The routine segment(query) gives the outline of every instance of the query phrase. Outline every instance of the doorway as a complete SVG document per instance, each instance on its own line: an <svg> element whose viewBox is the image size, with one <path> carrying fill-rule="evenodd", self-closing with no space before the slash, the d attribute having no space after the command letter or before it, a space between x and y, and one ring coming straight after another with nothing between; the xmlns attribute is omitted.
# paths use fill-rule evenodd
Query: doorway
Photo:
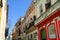
<svg viewBox="0 0 60 40"><path fill-rule="evenodd" d="M46 32L43 28L43 30L41 30L41 36L42 40L46 40Z"/></svg>

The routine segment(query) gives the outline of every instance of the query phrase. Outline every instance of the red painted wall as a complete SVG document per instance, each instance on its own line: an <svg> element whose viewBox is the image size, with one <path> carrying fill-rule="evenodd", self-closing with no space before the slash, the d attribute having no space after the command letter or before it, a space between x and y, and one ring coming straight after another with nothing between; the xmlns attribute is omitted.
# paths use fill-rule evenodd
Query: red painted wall
<svg viewBox="0 0 60 40"><path fill-rule="evenodd" d="M44 27L42 26L47 24L48 23L49 23L55 18L59 16L60 16L60 8L58 9L52 13L49 17L44 19L41 23L40 21L37 25L38 27L38 40L41 40L41 34L40 27ZM48 28L47 27L45 28L46 32L46 40L60 40L60 35L59 37L60 27L60 22L59 20L57 24L57 20L54 21L56 22L55 25L56 37L57 38L50 39L48 33ZM59 32L58 31L58 26L59 28ZM59 23L59 26L58 25Z"/></svg>

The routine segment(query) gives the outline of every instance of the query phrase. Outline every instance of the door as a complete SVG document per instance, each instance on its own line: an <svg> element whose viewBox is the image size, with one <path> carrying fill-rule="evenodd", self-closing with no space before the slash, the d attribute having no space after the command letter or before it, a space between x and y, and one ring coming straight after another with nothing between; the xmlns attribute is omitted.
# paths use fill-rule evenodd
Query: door
<svg viewBox="0 0 60 40"><path fill-rule="evenodd" d="M46 40L46 32L43 28L43 30L41 30L41 34L42 40Z"/></svg>

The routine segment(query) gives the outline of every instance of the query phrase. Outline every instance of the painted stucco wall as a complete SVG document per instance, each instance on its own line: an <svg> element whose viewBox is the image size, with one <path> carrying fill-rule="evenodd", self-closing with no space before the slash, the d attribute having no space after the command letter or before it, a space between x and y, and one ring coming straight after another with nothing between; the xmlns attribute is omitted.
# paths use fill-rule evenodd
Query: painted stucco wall
<svg viewBox="0 0 60 40"><path fill-rule="evenodd" d="M2 0L3 6L1 9L2 9L1 12L2 10L1 15L1 19L0 22L1 20L0 25L0 40L5 40L5 30L6 24L7 14L6 16L7 12L7 0Z"/></svg>
<svg viewBox="0 0 60 40"><path fill-rule="evenodd" d="M49 15L54 11L59 8L60 8L60 1L56 0L53 1L51 0L51 7L50 8L46 10L45 8L46 0L45 1L41 0L40 0L38 4L36 4L37 14L36 12L37 20L35 23L36 24L41 21ZM43 11L43 15L41 15L39 8L42 3Z"/></svg>

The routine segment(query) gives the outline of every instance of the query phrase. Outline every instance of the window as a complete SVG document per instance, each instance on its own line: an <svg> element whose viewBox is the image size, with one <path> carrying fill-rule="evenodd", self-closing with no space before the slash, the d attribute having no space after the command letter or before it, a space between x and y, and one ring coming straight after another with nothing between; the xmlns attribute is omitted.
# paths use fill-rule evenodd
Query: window
<svg viewBox="0 0 60 40"><path fill-rule="evenodd" d="M32 18L29 19L32 20Z"/></svg>
<svg viewBox="0 0 60 40"><path fill-rule="evenodd" d="M42 4L40 7L40 13L44 12L43 11Z"/></svg>
<svg viewBox="0 0 60 40"><path fill-rule="evenodd" d="M36 20L36 16L33 16L34 22Z"/></svg>
<svg viewBox="0 0 60 40"><path fill-rule="evenodd" d="M30 24L33 20L33 18L30 18Z"/></svg>
<svg viewBox="0 0 60 40"><path fill-rule="evenodd" d="M20 36L21 32L20 28L18 28L18 36Z"/></svg>
<svg viewBox="0 0 60 40"><path fill-rule="evenodd" d="M37 33L36 31L33 35L33 40L37 40Z"/></svg>
<svg viewBox="0 0 60 40"><path fill-rule="evenodd" d="M31 33L28 37L28 40L32 40L32 35Z"/></svg>
<svg viewBox="0 0 60 40"><path fill-rule="evenodd" d="M55 30L54 25L55 24L50 25L48 28L49 38L56 38Z"/></svg>
<svg viewBox="0 0 60 40"><path fill-rule="evenodd" d="M47 3L45 5L46 10L50 8L51 6L51 0L47 0Z"/></svg>
<svg viewBox="0 0 60 40"><path fill-rule="evenodd" d="M0 7L2 7L2 0L0 0Z"/></svg>
<svg viewBox="0 0 60 40"><path fill-rule="evenodd" d="M18 40L21 40L21 38L18 38Z"/></svg>

